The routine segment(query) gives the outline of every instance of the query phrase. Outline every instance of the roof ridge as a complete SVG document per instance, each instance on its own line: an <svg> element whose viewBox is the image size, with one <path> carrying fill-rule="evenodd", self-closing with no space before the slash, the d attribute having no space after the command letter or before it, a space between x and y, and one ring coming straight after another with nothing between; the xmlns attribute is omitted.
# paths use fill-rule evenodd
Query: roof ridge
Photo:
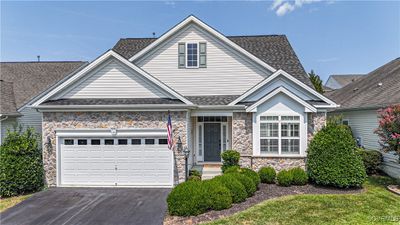
<svg viewBox="0 0 400 225"><path fill-rule="evenodd" d="M287 36L284 34L258 34L256 35L229 35L225 36L228 38L233 37L269 37L274 36L278 37L283 36Z"/></svg>
<svg viewBox="0 0 400 225"><path fill-rule="evenodd" d="M6 61L0 62L1 64L6 63L80 63L78 62L85 63L89 61L71 61L73 60L69 61L68 60L62 61L56 61L53 60L49 61Z"/></svg>

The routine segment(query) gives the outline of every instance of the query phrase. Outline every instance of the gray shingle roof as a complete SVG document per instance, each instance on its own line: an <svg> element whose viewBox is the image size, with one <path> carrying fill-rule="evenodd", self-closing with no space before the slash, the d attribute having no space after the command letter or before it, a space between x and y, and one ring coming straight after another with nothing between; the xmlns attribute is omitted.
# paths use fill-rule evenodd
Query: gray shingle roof
<svg viewBox="0 0 400 225"><path fill-rule="evenodd" d="M20 115L17 111L14 94L13 87L13 83L0 80L0 114L5 115Z"/></svg>
<svg viewBox="0 0 400 225"><path fill-rule="evenodd" d="M85 64L85 62L75 61L71 62L0 62L0 74L1 80L13 83L13 92L15 104L17 109L23 106L29 101L59 81ZM4 105L2 101L0 105Z"/></svg>
<svg viewBox="0 0 400 225"><path fill-rule="evenodd" d="M387 106L393 104L400 104L400 58L397 58L369 73L355 82L351 83L344 87L335 91L326 93L326 95L337 103L342 106L337 110L345 109L368 108L378 108Z"/></svg>
<svg viewBox="0 0 400 225"><path fill-rule="evenodd" d="M186 98L193 103L199 105L226 105L233 101L240 96L238 95L216 95L214 96L185 96L185 98Z"/></svg>
<svg viewBox="0 0 400 225"><path fill-rule="evenodd" d="M340 75L333 75L329 76L331 77L335 80L343 87L351 83L356 81L364 76L366 74L344 74Z"/></svg>
<svg viewBox="0 0 400 225"><path fill-rule="evenodd" d="M177 99L155 98L119 98L117 99L66 99L50 100L43 103L40 105L125 105L146 104L184 104L183 102Z"/></svg>
<svg viewBox="0 0 400 225"><path fill-rule="evenodd" d="M257 36L227 36L227 38L271 66L277 69L282 69L284 70L312 88L314 88L309 79L308 76L289 42L285 35L259 35ZM155 38L125 38L118 41L112 49L126 58L130 58L157 39Z"/></svg>

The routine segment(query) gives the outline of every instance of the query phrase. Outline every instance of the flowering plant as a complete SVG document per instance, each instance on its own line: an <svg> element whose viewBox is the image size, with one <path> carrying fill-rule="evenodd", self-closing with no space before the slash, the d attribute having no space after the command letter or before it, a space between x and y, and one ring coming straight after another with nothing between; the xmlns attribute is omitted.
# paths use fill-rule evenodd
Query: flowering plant
<svg viewBox="0 0 400 225"><path fill-rule="evenodd" d="M381 145L385 151L395 151L400 157L400 104L398 105L393 105L383 109L379 110L378 111L379 127L374 132L379 136Z"/></svg>

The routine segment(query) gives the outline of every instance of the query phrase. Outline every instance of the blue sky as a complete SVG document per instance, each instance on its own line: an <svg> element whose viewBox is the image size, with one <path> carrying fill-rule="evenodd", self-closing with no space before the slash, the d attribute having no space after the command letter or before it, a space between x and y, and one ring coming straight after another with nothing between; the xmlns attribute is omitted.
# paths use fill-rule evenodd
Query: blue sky
<svg viewBox="0 0 400 225"><path fill-rule="evenodd" d="M151 37L153 31L158 36L192 13L224 34L229 35L286 34L307 72L313 69L325 80L331 74L354 73L366 73L395 58L400 56L400 1L339 1L293 0L276 0L274 1L229 1L219 2L199 1L193 2L171 1L145 2L105 2L101 1L81 2L1 2L1 61L34 61L39 54L42 60L92 60L113 46L119 38L132 37Z"/></svg>

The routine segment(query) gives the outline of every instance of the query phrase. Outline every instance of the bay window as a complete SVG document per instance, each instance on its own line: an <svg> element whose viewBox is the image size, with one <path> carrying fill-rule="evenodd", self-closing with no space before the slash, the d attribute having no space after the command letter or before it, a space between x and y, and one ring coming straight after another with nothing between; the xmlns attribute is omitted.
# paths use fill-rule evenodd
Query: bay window
<svg viewBox="0 0 400 225"><path fill-rule="evenodd" d="M300 116L260 116L260 150L261 154L277 154L281 155L288 154L300 154Z"/></svg>

